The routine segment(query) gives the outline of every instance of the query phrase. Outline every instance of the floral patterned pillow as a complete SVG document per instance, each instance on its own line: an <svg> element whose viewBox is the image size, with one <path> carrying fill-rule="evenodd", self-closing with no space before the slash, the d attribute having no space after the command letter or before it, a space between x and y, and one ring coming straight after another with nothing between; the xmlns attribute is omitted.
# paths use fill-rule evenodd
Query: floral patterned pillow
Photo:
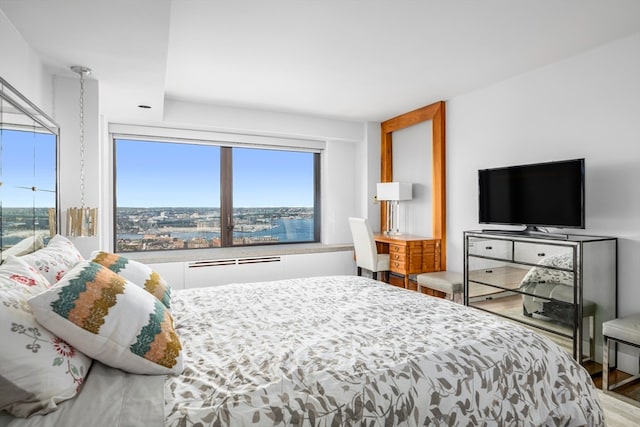
<svg viewBox="0 0 640 427"><path fill-rule="evenodd" d="M72 242L65 237L60 235L55 235L49 242L47 246L32 253L21 257L22 259L42 273L52 285L56 283L75 265L80 261L84 259L80 253L75 247Z"/></svg>
<svg viewBox="0 0 640 427"><path fill-rule="evenodd" d="M44 414L56 410L59 403L76 395L80 388L93 361L62 340L51 333L37 322L27 302L29 298L39 294L50 287L49 283L39 272L19 258L11 256L0 266L0 340L2 347L0 354L0 410L4 410L17 417L26 417L36 414Z"/></svg>

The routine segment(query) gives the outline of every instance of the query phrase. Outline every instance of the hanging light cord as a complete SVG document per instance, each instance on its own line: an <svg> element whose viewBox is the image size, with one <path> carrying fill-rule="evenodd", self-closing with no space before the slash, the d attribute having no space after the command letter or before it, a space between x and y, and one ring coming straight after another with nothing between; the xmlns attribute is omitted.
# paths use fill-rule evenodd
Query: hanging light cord
<svg viewBox="0 0 640 427"><path fill-rule="evenodd" d="M84 77L87 72L88 71L82 70L80 72L80 86L79 109L80 130L79 131L80 153L80 176L81 208L85 208L85 201L84 197L85 193L85 174L84 167L85 163L84 154L84 111Z"/></svg>

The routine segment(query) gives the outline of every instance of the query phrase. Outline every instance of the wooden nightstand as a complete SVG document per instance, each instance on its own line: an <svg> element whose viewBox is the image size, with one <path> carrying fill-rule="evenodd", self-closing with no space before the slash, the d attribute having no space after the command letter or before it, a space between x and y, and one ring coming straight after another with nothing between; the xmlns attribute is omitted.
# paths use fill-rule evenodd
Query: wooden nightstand
<svg viewBox="0 0 640 427"><path fill-rule="evenodd" d="M409 281L409 275L435 271L439 271L441 247L439 239L434 239L407 234L393 235L376 234L374 238L376 242L378 253L388 253L390 256L390 272L404 275L404 287L408 289Z"/></svg>

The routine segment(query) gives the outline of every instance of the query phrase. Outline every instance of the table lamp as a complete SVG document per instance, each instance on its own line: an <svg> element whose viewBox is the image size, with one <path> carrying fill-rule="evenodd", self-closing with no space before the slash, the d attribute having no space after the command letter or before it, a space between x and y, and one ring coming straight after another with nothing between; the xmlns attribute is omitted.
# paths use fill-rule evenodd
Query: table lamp
<svg viewBox="0 0 640 427"><path fill-rule="evenodd" d="M402 200L412 200L412 183L396 182L388 182L386 183L377 183L377 199L381 201L387 201L387 214L386 229L383 233L390 235L400 235L401 233L399 229L399 202Z"/></svg>

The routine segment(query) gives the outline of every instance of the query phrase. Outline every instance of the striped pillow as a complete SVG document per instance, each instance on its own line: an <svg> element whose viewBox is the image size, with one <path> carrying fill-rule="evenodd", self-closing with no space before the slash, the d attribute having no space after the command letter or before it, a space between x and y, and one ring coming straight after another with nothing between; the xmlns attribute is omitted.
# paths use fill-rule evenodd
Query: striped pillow
<svg viewBox="0 0 640 427"><path fill-rule="evenodd" d="M172 315L162 303L147 292L102 265L84 260L73 267L56 286L32 298L28 302L37 320L48 329L85 354L107 365L137 374L180 374L183 369L182 347L174 328Z"/></svg>
<svg viewBox="0 0 640 427"><path fill-rule="evenodd" d="M171 287L162 277L148 266L142 263L116 254L99 251L92 253L92 261L108 268L114 272L144 289L153 295L159 300L168 308L170 308L171 294Z"/></svg>

